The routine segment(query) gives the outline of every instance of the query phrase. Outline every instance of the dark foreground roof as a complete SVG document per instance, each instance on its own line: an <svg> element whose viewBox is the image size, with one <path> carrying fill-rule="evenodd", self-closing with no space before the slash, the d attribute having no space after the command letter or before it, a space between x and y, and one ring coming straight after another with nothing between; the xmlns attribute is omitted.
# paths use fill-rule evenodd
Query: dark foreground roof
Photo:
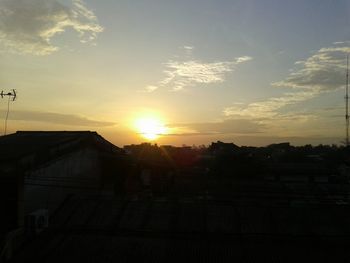
<svg viewBox="0 0 350 263"><path fill-rule="evenodd" d="M48 230L34 240L25 245L22 251L15 257L14 262L34 261L41 262L192 262L350 262L350 253L347 248L350 240L350 228L348 221L350 210L348 205L307 207L263 207L252 204L242 205L238 202L222 202L184 199L180 200L160 199L132 201L110 197L99 196L84 198L72 197L66 202L52 219Z"/></svg>
<svg viewBox="0 0 350 263"><path fill-rule="evenodd" d="M120 149L104 139L95 132L87 131L17 131L16 133L0 137L0 161L15 160L30 154L46 153L51 149L59 147L63 148L64 146L70 147L74 145L88 143L98 145L101 147L118 150L116 149Z"/></svg>

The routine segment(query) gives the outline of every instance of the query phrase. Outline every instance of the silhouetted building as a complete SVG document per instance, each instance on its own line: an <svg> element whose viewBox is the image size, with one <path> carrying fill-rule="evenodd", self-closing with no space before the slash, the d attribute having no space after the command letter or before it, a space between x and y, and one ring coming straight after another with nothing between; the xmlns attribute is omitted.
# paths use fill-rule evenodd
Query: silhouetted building
<svg viewBox="0 0 350 263"><path fill-rule="evenodd" d="M218 140L215 144L214 141L209 147L209 151L213 154L215 155L228 154L236 152L239 148L239 146L238 146L233 143L226 143L219 141Z"/></svg>
<svg viewBox="0 0 350 263"><path fill-rule="evenodd" d="M6 205L1 207L7 212L1 218L1 229L3 233L22 227L26 221L26 228L37 228L36 217L40 217L41 223L47 221L71 194L88 194L107 193L114 194L114 192L123 191L124 185L124 168L126 161L123 151L103 138L95 132L83 131L58 131L52 132L40 131L36 132L30 131L20 131L13 134L0 137L0 182L1 202Z"/></svg>
<svg viewBox="0 0 350 263"><path fill-rule="evenodd" d="M62 142L58 145L48 147L56 152L48 159L19 170L19 178L14 175L8 183L12 188L12 204L21 204L21 185L30 189L56 189L55 180L59 178L61 191L75 191L76 195L68 195L51 216L49 225L32 240L23 245L11 262L20 262L34 260L41 262L85 261L94 262L189 262L304 262L348 262L350 258L347 247L350 240L349 215L349 184L327 182L328 174L334 172L343 159L337 157L348 154L332 148L295 147L285 144L269 147L241 147L220 142L214 143L206 150L187 147L159 146L149 144L133 145L124 147L133 162L122 172L119 163L124 157L118 148L111 147L95 133L77 133L72 140ZM57 197L61 198L60 191L40 193L42 200L53 200ZM126 195L100 194L111 192L111 184L115 193L126 191ZM62 181L61 174L70 174L71 181ZM78 176L76 165L81 168L85 176ZM45 209L39 209L33 216L45 214ZM45 187L39 184L41 178L48 179ZM342 170L346 176L349 170L346 162ZM25 184L19 180L21 173L25 175ZM12 216L18 215L18 211L12 208ZM42 156L35 151L34 156Z"/></svg>

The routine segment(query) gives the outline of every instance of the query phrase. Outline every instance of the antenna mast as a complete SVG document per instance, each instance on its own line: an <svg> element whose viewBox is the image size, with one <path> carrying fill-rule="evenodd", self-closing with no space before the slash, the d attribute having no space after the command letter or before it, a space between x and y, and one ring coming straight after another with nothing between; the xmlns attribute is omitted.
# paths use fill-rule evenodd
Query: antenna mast
<svg viewBox="0 0 350 263"><path fill-rule="evenodd" d="M350 146L349 145L349 96L348 92L349 92L348 88L349 76L349 55L347 55L347 60L346 77L346 93L345 97L346 111L345 117L346 121L346 147Z"/></svg>
<svg viewBox="0 0 350 263"><path fill-rule="evenodd" d="M7 131L7 122L9 114L10 104L10 100L15 101L17 97L17 94L15 89L13 89L12 92L4 93L4 91L1 91L0 96L2 98L6 97L7 96L8 98L7 109L5 121L4 130L4 135L6 135Z"/></svg>

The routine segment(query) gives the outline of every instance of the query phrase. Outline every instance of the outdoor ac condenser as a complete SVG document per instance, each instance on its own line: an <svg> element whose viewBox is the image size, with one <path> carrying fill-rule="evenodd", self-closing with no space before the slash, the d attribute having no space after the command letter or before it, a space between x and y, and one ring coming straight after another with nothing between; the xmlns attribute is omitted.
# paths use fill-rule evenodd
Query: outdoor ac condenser
<svg viewBox="0 0 350 263"><path fill-rule="evenodd" d="M48 209L39 209L29 214L26 219L26 224L27 232L31 234L38 234L48 227L49 221Z"/></svg>

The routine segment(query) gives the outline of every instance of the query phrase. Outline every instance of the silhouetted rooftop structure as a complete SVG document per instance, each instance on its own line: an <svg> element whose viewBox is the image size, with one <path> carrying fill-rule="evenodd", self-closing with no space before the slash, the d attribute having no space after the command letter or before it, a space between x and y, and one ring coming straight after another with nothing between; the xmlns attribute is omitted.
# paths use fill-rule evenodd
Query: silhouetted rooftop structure
<svg viewBox="0 0 350 263"><path fill-rule="evenodd" d="M53 214L66 198L75 193L95 193L103 191L112 194L116 191L123 190L123 169L127 159L122 150L103 138L95 132L83 131L74 132L66 131L21 131L9 135L0 137L0 203L4 213L0 219L0 252L3 248L3 237L7 236L6 244L16 243L14 237L10 239L11 235L17 236L17 230L22 229L26 225L27 219L30 215L41 212L49 217ZM10 248L11 245L4 245Z"/></svg>
<svg viewBox="0 0 350 263"><path fill-rule="evenodd" d="M117 151L121 149L107 141L95 132L87 131L17 131L16 133L0 137L0 162L16 160L27 155L36 154L51 154L78 145L88 144L105 149Z"/></svg>
<svg viewBox="0 0 350 263"><path fill-rule="evenodd" d="M217 143L213 142L209 147L209 151L214 154L229 154L234 152L241 148L233 143L226 143L219 141L215 142Z"/></svg>
<svg viewBox="0 0 350 263"><path fill-rule="evenodd" d="M268 148L281 149L287 149L291 147L290 143L288 142L285 142L281 143L277 143L271 144L267 146Z"/></svg>

